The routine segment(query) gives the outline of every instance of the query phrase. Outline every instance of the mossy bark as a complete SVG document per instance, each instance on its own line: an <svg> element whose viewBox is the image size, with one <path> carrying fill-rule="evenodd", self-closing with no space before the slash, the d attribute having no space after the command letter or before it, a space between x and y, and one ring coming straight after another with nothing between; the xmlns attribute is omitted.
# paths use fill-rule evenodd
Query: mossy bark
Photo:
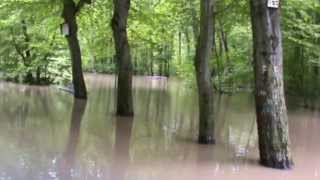
<svg viewBox="0 0 320 180"><path fill-rule="evenodd" d="M272 8L267 8L267 0L251 0L251 10L253 34L255 78L256 90L255 88L257 123L259 139L260 161L262 165L269 167L281 169L287 169L292 167L292 161L289 144L288 119L284 92L283 73L283 57L282 42L280 22L280 9Z"/></svg>

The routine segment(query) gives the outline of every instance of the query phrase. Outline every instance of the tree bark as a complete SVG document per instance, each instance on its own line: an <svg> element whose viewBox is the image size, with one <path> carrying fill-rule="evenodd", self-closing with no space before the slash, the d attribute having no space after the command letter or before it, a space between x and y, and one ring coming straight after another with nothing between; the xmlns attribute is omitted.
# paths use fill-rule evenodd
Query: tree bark
<svg viewBox="0 0 320 180"><path fill-rule="evenodd" d="M64 0L64 4L62 16L69 27L69 35L66 36L71 56L72 64L72 78L74 89L74 94L75 98L83 99L87 99L87 92L85 83L83 75L82 66L81 50L80 47L77 32L78 34L78 26L76 20L76 16L79 10L79 7L75 4L73 0Z"/></svg>
<svg viewBox="0 0 320 180"><path fill-rule="evenodd" d="M213 93L213 89L211 79L211 74L209 66L209 61L212 56L212 48L214 40L214 16L213 12L214 6L214 0L201 0L200 33L196 50L195 64L197 83L198 87L199 109L199 118L200 122L199 129L199 143L207 144L211 144L215 143L214 132L214 112Z"/></svg>
<svg viewBox="0 0 320 180"><path fill-rule="evenodd" d="M122 116L133 116L134 111L133 110L132 84L132 74L133 74L130 50L127 34L127 22L130 6L130 0L114 0L114 12L112 20L112 26L114 38L115 42L116 56L118 63L118 80L117 103L117 115Z"/></svg>
<svg viewBox="0 0 320 180"><path fill-rule="evenodd" d="M253 34L255 76L256 90L255 94L256 100L256 108L258 131L259 139L260 163L265 166L274 168L283 169L290 168L293 164L289 147L289 142L288 121L286 105L284 94L283 71L283 60L282 39L280 23L280 9L267 8L267 0L251 0L251 11Z"/></svg>

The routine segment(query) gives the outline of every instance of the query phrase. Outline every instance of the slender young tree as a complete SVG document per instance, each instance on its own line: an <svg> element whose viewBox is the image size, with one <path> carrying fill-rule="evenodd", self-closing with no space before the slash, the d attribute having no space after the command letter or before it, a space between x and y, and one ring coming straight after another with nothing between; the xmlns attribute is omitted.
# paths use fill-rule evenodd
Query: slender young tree
<svg viewBox="0 0 320 180"><path fill-rule="evenodd" d="M90 4L92 0L80 0L77 4L72 0L63 0L63 10L62 17L64 18L65 22L68 26L69 32L67 36L66 34L66 37L70 51L72 63L72 78L74 90L74 96L77 98L82 99L86 99L87 97L87 92L85 83L82 70L82 62L81 51L78 38L78 27L76 17L79 12L83 6L87 3Z"/></svg>
<svg viewBox="0 0 320 180"><path fill-rule="evenodd" d="M200 34L198 40L196 51L195 64L197 83L198 87L199 109L199 118L200 122L199 129L199 137L198 142L204 144L215 144L214 131L214 113L213 92L213 88L211 80L211 74L209 66L209 60L211 60L214 41L214 12L213 14L214 6L214 0L201 0L200 7L201 5L200 26Z"/></svg>
<svg viewBox="0 0 320 180"><path fill-rule="evenodd" d="M127 21L129 13L130 5L130 0L114 0L114 12L112 20L112 27L115 43L116 56L118 65L118 80L117 103L117 115L122 116L133 116L133 108L132 85L132 77L133 73L132 66L130 50L127 34Z"/></svg>
<svg viewBox="0 0 320 180"><path fill-rule="evenodd" d="M292 162L289 144L288 119L284 94L283 71L283 60L282 39L280 23L280 8L269 8L267 5L267 0L251 0L251 10L253 38L254 57L255 79L256 87L255 91L256 107L259 140L260 160L261 164L268 167L282 169L286 169L292 167Z"/></svg>
<svg viewBox="0 0 320 180"><path fill-rule="evenodd" d="M30 41L30 37L28 33L28 27L26 21L27 20L22 20L22 30L24 38L24 39L26 45L25 49L26 49L24 54L25 54L23 59L24 61L24 65L27 67L29 67L31 63L31 56L32 58L30 47L29 48ZM33 75L31 71L28 71L26 77L24 79L25 82L30 83L34 83L34 79Z"/></svg>

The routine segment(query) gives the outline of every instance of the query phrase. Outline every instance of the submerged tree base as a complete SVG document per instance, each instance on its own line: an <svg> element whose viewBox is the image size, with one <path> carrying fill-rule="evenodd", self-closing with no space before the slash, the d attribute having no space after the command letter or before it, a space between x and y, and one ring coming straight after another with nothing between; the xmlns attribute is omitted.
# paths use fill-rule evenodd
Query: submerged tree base
<svg viewBox="0 0 320 180"><path fill-rule="evenodd" d="M81 85L80 87L72 89L74 90L74 97L77 99L83 100L87 100L87 92L85 84Z"/></svg>
<svg viewBox="0 0 320 180"><path fill-rule="evenodd" d="M213 136L199 136L198 143L201 144L215 144L215 140Z"/></svg>
<svg viewBox="0 0 320 180"><path fill-rule="evenodd" d="M280 160L280 161L275 159L269 160L262 160L261 159L260 164L263 166L271 168L283 170L287 170L292 169L293 165L294 167L293 161L288 159L288 158L283 159L285 160Z"/></svg>
<svg viewBox="0 0 320 180"><path fill-rule="evenodd" d="M127 111L117 110L117 116L122 117L133 117L134 116L134 112L130 111Z"/></svg>
<svg viewBox="0 0 320 180"><path fill-rule="evenodd" d="M87 95L85 94L80 94L78 95L74 95L75 98L79 100L87 100Z"/></svg>

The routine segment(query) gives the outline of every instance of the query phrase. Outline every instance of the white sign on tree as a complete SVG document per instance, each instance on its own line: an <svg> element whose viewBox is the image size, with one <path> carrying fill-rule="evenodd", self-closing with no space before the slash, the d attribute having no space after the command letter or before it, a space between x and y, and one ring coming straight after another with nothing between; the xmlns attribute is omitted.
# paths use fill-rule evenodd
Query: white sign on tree
<svg viewBox="0 0 320 180"><path fill-rule="evenodd" d="M279 8L280 2L280 0L268 0L268 7L271 8Z"/></svg>
<svg viewBox="0 0 320 180"><path fill-rule="evenodd" d="M60 25L61 33L62 35L67 36L71 33L70 32L69 25L66 23L64 23Z"/></svg>

